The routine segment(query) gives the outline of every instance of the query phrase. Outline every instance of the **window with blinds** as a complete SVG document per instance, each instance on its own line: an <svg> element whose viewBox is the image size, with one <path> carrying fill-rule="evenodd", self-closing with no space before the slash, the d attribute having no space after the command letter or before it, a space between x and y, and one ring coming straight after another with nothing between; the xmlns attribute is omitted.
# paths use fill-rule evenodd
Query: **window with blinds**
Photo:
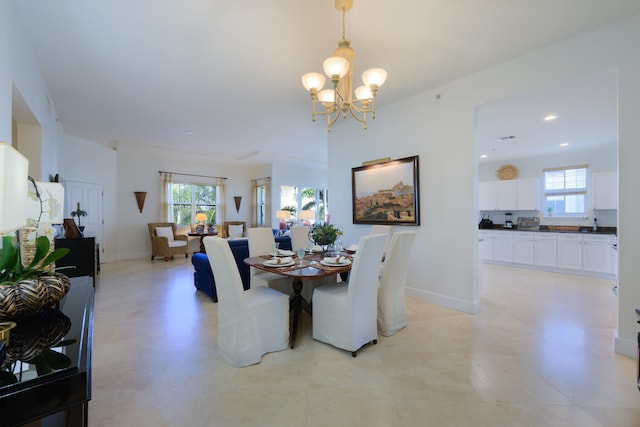
<svg viewBox="0 0 640 427"><path fill-rule="evenodd" d="M581 165L577 166L547 169L544 170L544 205L545 209L544 213L545 217L576 218L581 218L585 217L585 211L587 191L587 179L588 165Z"/></svg>

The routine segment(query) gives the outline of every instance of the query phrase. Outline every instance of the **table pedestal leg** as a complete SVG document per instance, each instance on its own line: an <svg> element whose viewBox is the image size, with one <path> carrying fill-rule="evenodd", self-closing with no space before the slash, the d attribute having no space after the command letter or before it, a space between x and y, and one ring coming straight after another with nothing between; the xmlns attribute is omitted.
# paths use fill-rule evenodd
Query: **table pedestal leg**
<svg viewBox="0 0 640 427"><path fill-rule="evenodd" d="M293 312L293 321L291 337L290 342L290 346L292 350L295 344L295 340L299 321L299 317L302 310L305 310L310 316L312 312L311 305L302 297L301 292L303 285L302 279L296 278L293 282L293 286L294 294L290 301L290 308Z"/></svg>

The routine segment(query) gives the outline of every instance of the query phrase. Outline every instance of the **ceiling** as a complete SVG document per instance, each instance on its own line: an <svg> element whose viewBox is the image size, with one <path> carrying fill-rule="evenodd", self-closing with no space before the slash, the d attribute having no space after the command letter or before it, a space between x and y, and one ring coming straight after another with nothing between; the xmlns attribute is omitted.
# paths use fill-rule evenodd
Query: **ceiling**
<svg viewBox="0 0 640 427"><path fill-rule="evenodd" d="M181 150L188 153L212 153L216 160L249 164L279 161L323 165L327 155L327 129L322 117L311 123L310 98L299 81L305 72L321 71L321 62L333 52L342 33L341 14L334 9L333 0L253 0L241 1L189 0L112 0L99 2L76 0L14 0L14 5L42 68L43 77L65 133L111 146L134 144ZM365 132L376 132L376 122L384 121L384 106L480 70L633 15L640 13L638 0L547 0L529 1L485 0L406 0L398 3L385 0L355 0L353 9L346 14L346 34L355 50L354 86L365 68L384 67L390 75L377 96L378 115ZM516 109L496 103L478 111L489 120L477 139L482 145L500 136L515 135L518 144L540 140L520 127L530 125L513 113ZM584 101L571 103L558 87L530 94L541 111L558 111L561 118L552 125L559 129ZM592 131L590 140L612 138L608 131ZM342 126L362 126L354 119ZM587 91L574 88L570 93L584 95Z"/></svg>

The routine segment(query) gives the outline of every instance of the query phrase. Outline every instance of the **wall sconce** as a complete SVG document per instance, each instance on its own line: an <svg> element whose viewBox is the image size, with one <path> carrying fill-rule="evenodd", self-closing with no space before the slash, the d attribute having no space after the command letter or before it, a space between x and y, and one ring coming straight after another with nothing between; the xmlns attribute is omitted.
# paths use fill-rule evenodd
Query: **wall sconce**
<svg viewBox="0 0 640 427"><path fill-rule="evenodd" d="M134 193L139 211L141 213L142 213L147 192L139 191L134 191Z"/></svg>
<svg viewBox="0 0 640 427"><path fill-rule="evenodd" d="M234 196L235 208L236 206L237 213L239 213L239 211L241 203L242 197L240 196Z"/></svg>

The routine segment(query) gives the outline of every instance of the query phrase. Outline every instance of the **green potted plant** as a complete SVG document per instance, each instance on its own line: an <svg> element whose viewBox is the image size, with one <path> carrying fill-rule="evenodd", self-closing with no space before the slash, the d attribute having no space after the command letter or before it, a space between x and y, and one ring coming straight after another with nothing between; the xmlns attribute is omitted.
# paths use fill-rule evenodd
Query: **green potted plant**
<svg viewBox="0 0 640 427"><path fill-rule="evenodd" d="M71 212L72 217L78 217L78 227L82 233L84 230L84 226L81 225L81 217L87 216L88 215L86 211L81 209L80 206L80 202L77 202L77 208L76 210Z"/></svg>
<svg viewBox="0 0 640 427"><path fill-rule="evenodd" d="M311 240L317 245L322 246L325 253L329 246L333 244L338 238L338 237L343 235L343 232L337 227L329 223L325 223L314 226L310 233Z"/></svg>

